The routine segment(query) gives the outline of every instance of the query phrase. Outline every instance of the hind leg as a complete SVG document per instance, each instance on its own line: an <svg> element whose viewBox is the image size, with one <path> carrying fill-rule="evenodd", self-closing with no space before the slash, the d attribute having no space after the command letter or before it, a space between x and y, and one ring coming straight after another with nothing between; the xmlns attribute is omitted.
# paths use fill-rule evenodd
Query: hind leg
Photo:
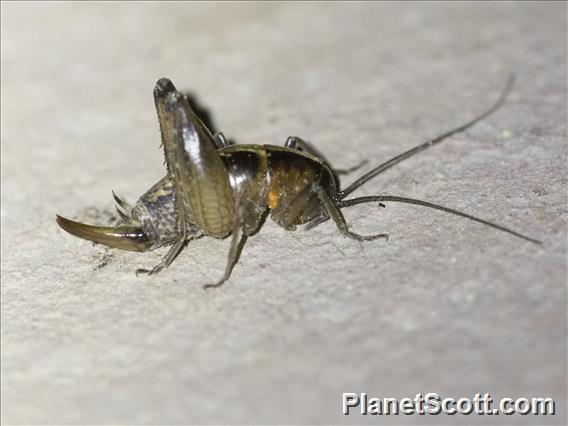
<svg viewBox="0 0 568 426"><path fill-rule="evenodd" d="M217 282L213 284L208 284L204 285L204 288L211 288L218 287L225 283L229 278L233 269L239 258L240 254L248 236L243 230L246 220L245 213L245 209L241 207L236 210L237 213L235 222L231 237L231 242L225 270L223 277Z"/></svg>

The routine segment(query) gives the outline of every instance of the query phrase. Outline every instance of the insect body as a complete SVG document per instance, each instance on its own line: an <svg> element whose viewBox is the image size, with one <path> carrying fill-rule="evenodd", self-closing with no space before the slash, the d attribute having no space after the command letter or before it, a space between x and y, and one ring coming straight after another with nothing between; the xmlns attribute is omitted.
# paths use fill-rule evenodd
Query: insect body
<svg viewBox="0 0 568 426"><path fill-rule="evenodd" d="M192 110L185 96L176 90L170 80L163 78L158 81L153 91L160 127L167 168L167 174L144 194L133 208L114 194L118 212L125 223L115 227L100 227L83 224L57 216L57 222L66 231L76 236L113 247L134 251L143 251L166 245L172 245L160 263L150 270L140 269L136 273L156 273L169 266L190 240L206 236L224 238L231 235L231 243L225 272L220 281L205 287L219 286L228 279L247 237L257 232L266 213L270 212L272 219L286 229L293 230L300 224L309 229L331 218L342 235L359 241L388 238L388 234L360 235L349 230L342 213L342 208L362 203L389 201L416 204L448 212L476 221L535 243L540 242L504 227L446 207L410 198L384 195L345 199L349 194L372 178L401 161L470 127L496 110L503 103L512 83L511 79L501 97L489 110L467 123L395 157L366 173L345 189L339 190L337 173L303 141L297 137L290 137L283 147L268 145L229 145L221 133L213 135Z"/></svg>

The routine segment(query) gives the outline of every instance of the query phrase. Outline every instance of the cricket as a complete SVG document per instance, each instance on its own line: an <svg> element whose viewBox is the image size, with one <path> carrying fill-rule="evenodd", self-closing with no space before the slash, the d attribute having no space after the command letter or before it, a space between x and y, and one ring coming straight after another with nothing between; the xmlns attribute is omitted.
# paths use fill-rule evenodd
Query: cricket
<svg viewBox="0 0 568 426"><path fill-rule="evenodd" d="M203 287L208 288L220 286L228 280L247 239L259 230L268 214L280 226L293 232L301 224L307 231L331 218L342 236L359 241L388 239L388 234L361 235L350 230L341 209L365 203L376 203L383 208L387 202L407 203L434 209L462 217L536 244L541 242L506 227L451 208L425 201L401 196L379 195L348 198L351 193L381 173L408 158L468 129L498 110L504 103L514 84L515 77L511 76L497 101L484 112L467 122L394 157L370 170L341 190L338 175L346 173L333 168L307 143L298 137L289 137L283 146L247 144L229 144L221 132L213 133L197 115L184 94L178 91L169 79L163 77L157 81L153 94L159 123L167 173L131 206L112 192L121 221L117 226L107 227L90 225L73 221L57 215L55 219L61 228L74 236L119 249L142 252L164 246L171 246L160 262L150 269L138 269L135 273L155 274L170 266L191 240L207 236L221 239L231 237L227 261L222 279Z"/></svg>

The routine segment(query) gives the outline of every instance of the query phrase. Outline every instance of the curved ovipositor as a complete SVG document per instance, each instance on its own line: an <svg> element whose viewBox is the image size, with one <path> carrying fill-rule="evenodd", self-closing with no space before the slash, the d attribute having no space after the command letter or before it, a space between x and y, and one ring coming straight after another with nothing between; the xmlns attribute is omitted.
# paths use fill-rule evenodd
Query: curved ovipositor
<svg viewBox="0 0 568 426"><path fill-rule="evenodd" d="M56 214L56 220L59 226L66 231L71 234L81 238L112 247L130 251L136 251L140 252L148 250L153 245L149 238L142 230L141 226L128 226L104 227L88 225L70 220Z"/></svg>

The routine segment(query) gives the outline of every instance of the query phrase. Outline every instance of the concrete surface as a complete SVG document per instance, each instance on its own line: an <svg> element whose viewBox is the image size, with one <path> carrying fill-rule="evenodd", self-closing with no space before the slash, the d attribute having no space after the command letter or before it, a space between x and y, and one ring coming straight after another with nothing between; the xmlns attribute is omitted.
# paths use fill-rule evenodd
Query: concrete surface
<svg viewBox="0 0 568 426"><path fill-rule="evenodd" d="M272 3L2 3L2 424L359 423L566 424L566 232L567 182L566 159L566 3L398 3ZM301 135L321 149L338 168L370 159L366 169L470 118L493 102L512 70L519 80L506 105L486 121L388 172L367 185L359 194L379 193L417 197L464 210L544 240L542 247L441 212L390 203L385 210L369 205L346 210L348 220L358 232L389 232L392 239L360 245L340 237L329 222L310 232L287 233L270 221L247 245L228 285L209 292L201 287L222 274L229 241L204 238L191 244L168 271L152 277L135 277L134 269L156 265L165 250L136 254L98 247L63 233L55 224L55 213L96 223L109 222L113 189L132 202L164 173L152 96L153 83L162 75L197 95L226 135L241 143L283 143L288 135ZM412 397L419 392L457 398L487 392L494 397L554 397L557 402L557 416L416 416L378 417L340 414L342 392L364 392L377 397Z"/></svg>

